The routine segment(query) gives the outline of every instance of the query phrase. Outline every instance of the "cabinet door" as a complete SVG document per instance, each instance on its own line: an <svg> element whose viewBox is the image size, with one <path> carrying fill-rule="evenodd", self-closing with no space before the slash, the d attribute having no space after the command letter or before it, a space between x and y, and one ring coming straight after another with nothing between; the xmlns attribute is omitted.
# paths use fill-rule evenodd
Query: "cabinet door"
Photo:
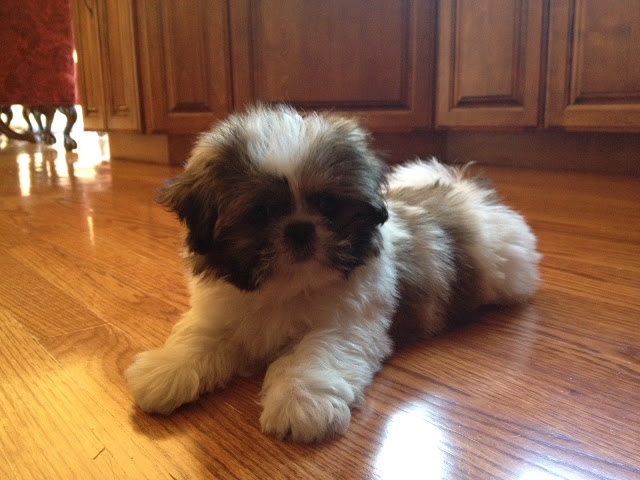
<svg viewBox="0 0 640 480"><path fill-rule="evenodd" d="M105 131L107 127L105 110L100 41L100 34L98 16L98 0L74 0L72 6L73 11L75 42L78 60L77 65L77 76L79 99L82 109L84 126L88 130Z"/></svg>
<svg viewBox="0 0 640 480"><path fill-rule="evenodd" d="M432 125L432 76L434 45L435 0L258 0L235 0L230 3L232 39L234 106L239 108L256 100L271 102L284 101L303 109L327 108L359 113L371 128L379 130L405 130Z"/></svg>
<svg viewBox="0 0 640 480"><path fill-rule="evenodd" d="M552 0L550 11L550 29L546 125L574 129L640 131L640 0Z"/></svg>
<svg viewBox="0 0 640 480"><path fill-rule="evenodd" d="M439 5L439 21L436 123L439 127L516 127L537 126L539 118L543 1L539 0L442 0Z"/></svg>
<svg viewBox="0 0 640 480"><path fill-rule="evenodd" d="M140 115L133 21L132 0L103 0L98 2L100 18L104 19L101 32L103 71L107 125L109 130L123 130L138 131L140 127Z"/></svg>
<svg viewBox="0 0 640 480"><path fill-rule="evenodd" d="M227 3L223 0L191 0L185 1L139 0L140 49L146 128L147 133L160 132L182 134L197 133L207 129L218 119L225 116L230 109L231 97Z"/></svg>

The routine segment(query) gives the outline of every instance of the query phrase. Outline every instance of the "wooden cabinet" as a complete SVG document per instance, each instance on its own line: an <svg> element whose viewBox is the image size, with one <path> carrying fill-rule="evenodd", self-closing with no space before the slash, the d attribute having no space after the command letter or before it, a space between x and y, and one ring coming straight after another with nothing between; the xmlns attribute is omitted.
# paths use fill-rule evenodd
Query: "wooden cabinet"
<svg viewBox="0 0 640 480"><path fill-rule="evenodd" d="M547 126L557 126L572 129L640 131L640 2L636 0L552 0L550 10L549 59L545 122Z"/></svg>
<svg viewBox="0 0 640 480"><path fill-rule="evenodd" d="M542 0L441 0L439 4L438 71L437 80L436 125L440 127L518 127L537 126L539 117L540 80L543 10Z"/></svg>
<svg viewBox="0 0 640 480"><path fill-rule="evenodd" d="M230 49L227 2L223 0L199 0L179 1L157 0L139 0L138 5L140 36L141 77L144 100L145 132L150 133L164 132L177 134L196 133L208 129L216 120L225 116L231 109L232 98L230 60Z"/></svg>
<svg viewBox="0 0 640 480"><path fill-rule="evenodd" d="M311 1L271 0L252 1L234 0L230 2L232 43L234 106L238 108L255 100L287 102L304 109L329 108L361 113L371 128L379 130L409 130L413 128L431 126L433 88L432 83L434 56L435 0L333 0Z"/></svg>
<svg viewBox="0 0 640 480"><path fill-rule="evenodd" d="M136 55L134 34L132 0L108 0L103 2L108 27L103 30L102 40L105 51L103 58L103 68L105 84L105 100L107 123L110 129L119 130L140 130L140 114L136 66Z"/></svg>
<svg viewBox="0 0 640 480"><path fill-rule="evenodd" d="M465 147L472 161L477 155L463 132L433 132L433 127L443 130L482 130L483 138L472 137L490 144L507 139L528 149L537 140L541 150L563 138L574 152L584 140L556 130L575 130L640 132L640 0L135 0L73 0L79 58L78 70L86 127L110 131L111 152L116 156L174 163L183 163L194 137L231 112L256 101L287 102L304 110L327 109L356 114L378 137L409 156L448 152L456 153L455 161L466 157L454 145ZM637 160L624 153L618 155L621 172ZM629 138L618 136L619 152L628 152ZM601 136L590 141L603 144Z"/></svg>
<svg viewBox="0 0 640 480"><path fill-rule="evenodd" d="M98 17L98 0L73 0L73 7L75 42L78 56L77 73L79 99L82 109L85 128L91 130L107 130L105 107L105 98L102 68L101 44Z"/></svg>
<svg viewBox="0 0 640 480"><path fill-rule="evenodd" d="M140 129L140 115L136 66L132 0L74 0L73 6L75 26L76 48L78 55L78 81L85 128L99 130L126 130L135 131Z"/></svg>

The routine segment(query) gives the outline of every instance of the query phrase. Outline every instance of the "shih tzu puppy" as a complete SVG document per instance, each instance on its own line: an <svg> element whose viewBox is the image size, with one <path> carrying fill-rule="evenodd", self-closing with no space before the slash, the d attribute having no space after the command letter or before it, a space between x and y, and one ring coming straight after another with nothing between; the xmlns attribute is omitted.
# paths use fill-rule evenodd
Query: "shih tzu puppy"
<svg viewBox="0 0 640 480"><path fill-rule="evenodd" d="M345 432L350 422L350 407L362 402L366 388L392 350L392 329L430 336L452 326L477 305L521 302L534 294L538 280L536 239L521 216L501 203L487 182L468 178L460 171L431 160L410 162L389 174L368 143L368 135L355 121L330 114L301 115L288 106L257 106L243 114L234 114L200 137L183 172L163 191L159 200L185 223L185 253L192 303L161 348L139 353L125 373L136 402L143 411L165 414L225 384L234 374L248 374L268 365L261 394L262 413L260 419L263 432L305 443Z"/></svg>

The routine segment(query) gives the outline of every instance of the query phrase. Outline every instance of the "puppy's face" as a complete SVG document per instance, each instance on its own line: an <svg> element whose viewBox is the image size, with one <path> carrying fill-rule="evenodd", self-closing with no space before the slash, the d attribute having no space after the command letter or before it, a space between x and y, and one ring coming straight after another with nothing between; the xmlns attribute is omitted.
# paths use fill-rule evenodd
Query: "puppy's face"
<svg viewBox="0 0 640 480"><path fill-rule="evenodd" d="M312 115L302 117L294 110L284 106L255 108L242 115L233 115L200 138L184 171L161 193L160 202L174 211L187 227L186 245L191 254L191 267L195 275L207 275L224 279L242 290L251 291L278 277L294 282L303 280L303 272L329 272L347 276L369 257L378 253L380 238L378 227L387 220L386 204L382 195L384 166L367 147L367 135L353 121L334 116Z"/></svg>

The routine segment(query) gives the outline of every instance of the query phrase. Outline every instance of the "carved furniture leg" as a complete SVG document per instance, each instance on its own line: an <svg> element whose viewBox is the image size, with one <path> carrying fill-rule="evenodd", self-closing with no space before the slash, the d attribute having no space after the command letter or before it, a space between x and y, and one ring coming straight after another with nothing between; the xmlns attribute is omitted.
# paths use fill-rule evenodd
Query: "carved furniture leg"
<svg viewBox="0 0 640 480"><path fill-rule="evenodd" d="M78 147L76 141L71 138L70 134L71 130L77 119L77 113L75 105L66 105L64 106L59 106L58 110L67 117L67 122L64 131L64 146L66 151L70 151Z"/></svg>
<svg viewBox="0 0 640 480"><path fill-rule="evenodd" d="M37 142L32 130L23 133L19 133L11 129L9 125L13 117L10 107L5 107L0 110L0 113L6 115L7 119L6 124L0 115L0 133L5 135L9 138L26 141L33 142Z"/></svg>
<svg viewBox="0 0 640 480"><path fill-rule="evenodd" d="M54 144L56 141L55 137L51 131L53 119L56 112L56 106L40 106L36 108L45 116L45 127L42 133L42 140L45 144L50 145Z"/></svg>
<svg viewBox="0 0 640 480"><path fill-rule="evenodd" d="M39 107L25 107L23 110L23 115L28 124L30 130L34 131L35 134L39 137L41 137L44 131L44 127L42 122L42 118L43 113L41 112ZM35 121L38 128L37 132L33 127L30 118L31 115Z"/></svg>

